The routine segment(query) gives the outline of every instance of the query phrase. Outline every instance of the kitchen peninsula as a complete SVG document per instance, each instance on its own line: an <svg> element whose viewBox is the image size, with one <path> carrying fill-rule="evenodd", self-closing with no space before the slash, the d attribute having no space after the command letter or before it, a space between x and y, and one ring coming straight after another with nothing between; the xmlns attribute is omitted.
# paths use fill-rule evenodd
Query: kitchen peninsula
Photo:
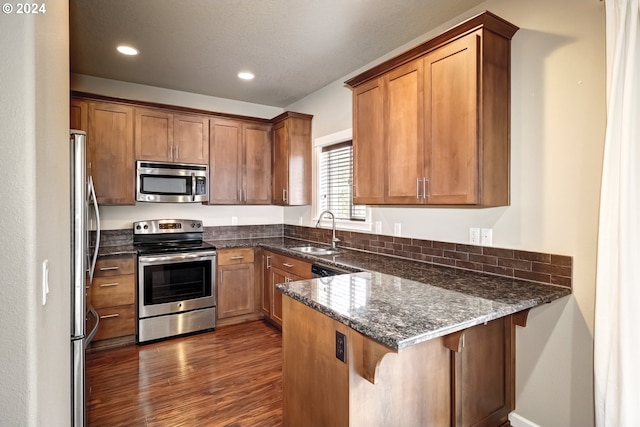
<svg viewBox="0 0 640 427"><path fill-rule="evenodd" d="M283 293L283 376L284 426L509 426L508 414L515 408L515 327L525 326L528 310L534 306L560 298L571 293L567 288L483 275L466 271L435 267L418 281L375 272L365 272L280 284L276 288Z"/></svg>

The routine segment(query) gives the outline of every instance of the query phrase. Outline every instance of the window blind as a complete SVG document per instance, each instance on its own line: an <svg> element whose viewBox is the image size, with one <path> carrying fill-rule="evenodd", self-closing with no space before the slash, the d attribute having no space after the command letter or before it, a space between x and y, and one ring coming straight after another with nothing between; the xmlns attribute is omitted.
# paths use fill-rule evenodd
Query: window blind
<svg viewBox="0 0 640 427"><path fill-rule="evenodd" d="M319 199L320 211L329 210L335 215L336 219L363 221L366 219L366 209L365 205L353 205L352 200L353 176L353 155L352 142L348 141L323 147L322 149L320 162Z"/></svg>

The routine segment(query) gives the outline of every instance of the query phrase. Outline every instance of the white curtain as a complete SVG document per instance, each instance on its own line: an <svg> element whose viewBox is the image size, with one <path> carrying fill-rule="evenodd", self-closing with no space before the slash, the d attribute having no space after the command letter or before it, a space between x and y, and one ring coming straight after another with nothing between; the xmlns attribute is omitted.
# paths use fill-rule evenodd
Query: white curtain
<svg viewBox="0 0 640 427"><path fill-rule="evenodd" d="M597 270L594 361L596 422L598 427L640 427L640 32L640 0L606 0L607 94L607 121L601 194Z"/></svg>

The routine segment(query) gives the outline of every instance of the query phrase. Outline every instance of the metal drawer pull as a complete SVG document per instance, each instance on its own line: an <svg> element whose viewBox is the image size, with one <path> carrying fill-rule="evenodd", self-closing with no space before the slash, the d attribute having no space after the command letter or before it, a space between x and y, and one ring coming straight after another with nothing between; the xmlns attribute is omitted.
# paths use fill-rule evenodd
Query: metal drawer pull
<svg viewBox="0 0 640 427"><path fill-rule="evenodd" d="M101 284L100 287L111 287L119 285L118 281L113 283L109 283Z"/></svg>
<svg viewBox="0 0 640 427"><path fill-rule="evenodd" d="M283 267L284 266L288 268L294 267L294 265L289 263L283 263Z"/></svg>
<svg viewBox="0 0 640 427"><path fill-rule="evenodd" d="M244 256L233 256L229 258L232 260L240 260L244 258Z"/></svg>
<svg viewBox="0 0 640 427"><path fill-rule="evenodd" d="M102 271L117 270L119 269L119 266L112 266L110 267L102 267L98 270Z"/></svg>
<svg viewBox="0 0 640 427"><path fill-rule="evenodd" d="M101 316L100 315L100 319L104 319L113 318L119 317L119 314L115 313L117 314L113 314Z"/></svg>

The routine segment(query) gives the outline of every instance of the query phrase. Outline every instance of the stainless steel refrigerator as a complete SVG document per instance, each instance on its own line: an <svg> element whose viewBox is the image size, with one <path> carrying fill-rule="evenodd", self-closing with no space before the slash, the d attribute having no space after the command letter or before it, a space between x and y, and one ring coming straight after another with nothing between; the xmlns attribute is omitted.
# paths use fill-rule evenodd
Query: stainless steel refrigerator
<svg viewBox="0 0 640 427"><path fill-rule="evenodd" d="M72 427L85 427L86 415L85 369L85 349L97 331L99 319L95 310L87 305L86 297L93 275L100 239L100 221L98 207L91 177L87 176L86 161L86 135L83 131L70 130L70 169L71 201L71 345L72 395L71 406ZM92 252L89 243L89 222L91 215L95 220L95 242ZM87 318L90 314L95 320L94 326L91 332L87 333Z"/></svg>

